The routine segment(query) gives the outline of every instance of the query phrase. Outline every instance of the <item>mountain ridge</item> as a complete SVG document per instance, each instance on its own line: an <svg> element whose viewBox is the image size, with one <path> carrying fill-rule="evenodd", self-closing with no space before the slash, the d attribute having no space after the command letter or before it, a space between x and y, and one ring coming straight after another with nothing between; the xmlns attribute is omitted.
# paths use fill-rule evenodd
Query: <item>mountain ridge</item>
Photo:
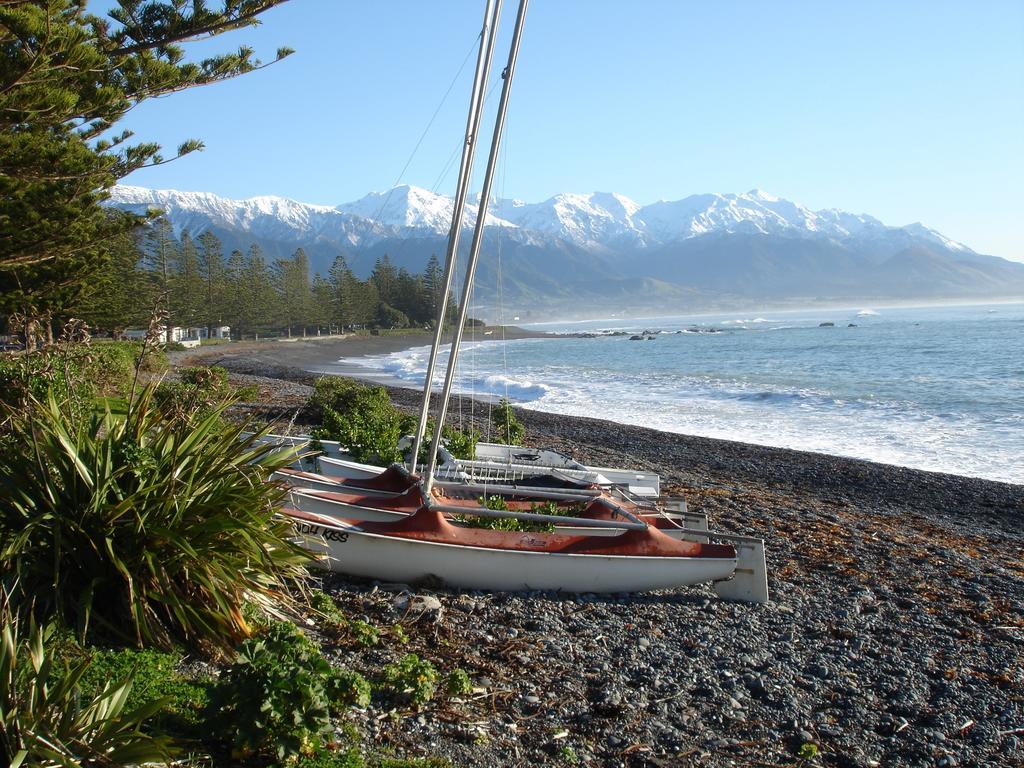
<svg viewBox="0 0 1024 768"><path fill-rule="evenodd" d="M504 199L490 205L476 296L494 300L501 250L517 257L501 260L502 277L514 288L504 298L519 302L566 299L577 283L583 298L625 298L624 285L638 285L636 301L646 307L710 303L732 296L747 300L796 299L805 296L866 297L909 299L1024 295L1024 265L980 253L918 222L896 227L869 215L828 208L815 211L757 188L745 193L705 193L643 206L615 192L561 193L538 203ZM177 233L213 231L230 249L260 242L270 258L285 257L298 246L308 250L313 270L325 274L335 256L344 255L357 274L368 275L374 260L386 252L397 265L419 272L431 252L443 257L453 206L452 199L408 184L334 206L306 204L273 195L234 200L207 193L117 186L108 204L140 213L153 207L164 211ZM475 224L478 206L470 200L464 227Z"/></svg>

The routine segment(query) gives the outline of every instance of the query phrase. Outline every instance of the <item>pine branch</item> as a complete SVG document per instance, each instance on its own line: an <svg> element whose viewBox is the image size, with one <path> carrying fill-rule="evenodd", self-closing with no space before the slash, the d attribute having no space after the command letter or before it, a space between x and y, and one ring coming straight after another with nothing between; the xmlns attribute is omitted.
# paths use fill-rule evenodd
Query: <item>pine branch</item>
<svg viewBox="0 0 1024 768"><path fill-rule="evenodd" d="M111 16L121 22L130 21L122 32L112 38L116 41L127 39L137 40L134 45L116 47L108 51L109 55L116 57L129 56L145 51L186 42L192 42L215 36L224 32L258 24L258 15L289 0L249 0L232 12L233 1L228 2L223 13L213 13L206 10L202 2L196 2L192 17L186 17L180 14L161 27L158 23L150 35L145 34L146 23L134 15L135 7L126 20L115 17L116 10L111 12Z"/></svg>

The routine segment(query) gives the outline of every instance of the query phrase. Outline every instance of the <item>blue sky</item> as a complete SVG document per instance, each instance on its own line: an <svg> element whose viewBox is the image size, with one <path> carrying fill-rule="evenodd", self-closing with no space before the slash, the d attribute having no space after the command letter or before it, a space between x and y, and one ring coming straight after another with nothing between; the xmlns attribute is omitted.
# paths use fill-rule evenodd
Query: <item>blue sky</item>
<svg viewBox="0 0 1024 768"><path fill-rule="evenodd" d="M922 222L980 251L1024 261L1024 4L1020 0L965 2L686 2L682 0L532 0L521 50L497 195L539 201L559 192L615 191L644 204L704 192L741 192L757 187L816 209L832 207L871 214L892 225ZM187 138L201 138L207 150L163 167L139 171L126 181L140 186L207 191L235 198L271 193L311 203L335 204L388 188L397 181L451 194L455 170L444 171L463 129L482 2L293 0L265 14L263 25L192 48L197 53L251 44L268 60L280 44L298 52L278 65L230 82L145 103L125 120L141 140L161 142L168 150ZM464 68L407 171L398 176L463 62ZM515 12L515 0L508 0L501 26L507 40Z"/></svg>

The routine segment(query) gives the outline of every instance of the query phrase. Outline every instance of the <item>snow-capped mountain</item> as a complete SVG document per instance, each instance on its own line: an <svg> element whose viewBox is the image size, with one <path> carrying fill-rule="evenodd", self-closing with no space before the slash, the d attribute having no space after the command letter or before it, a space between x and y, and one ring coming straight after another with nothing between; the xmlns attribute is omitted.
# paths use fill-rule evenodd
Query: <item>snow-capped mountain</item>
<svg viewBox="0 0 1024 768"><path fill-rule="evenodd" d="M119 208L141 214L153 209L161 210L170 221L177 236L186 230L194 236L209 229L245 233L257 238L286 242L326 237L342 245L355 247L376 242L392 233L389 228L371 219L343 212L331 206L307 204L275 196L263 196L240 200L227 199L209 193L166 190L152 190L139 187L119 185L113 191L109 203Z"/></svg>
<svg viewBox="0 0 1024 768"><path fill-rule="evenodd" d="M648 241L643 222L636 217L641 207L627 197L613 193L566 194L557 195L541 203L530 204L519 200L499 200L492 206L499 217L523 229L544 232L584 247L645 246Z"/></svg>
<svg viewBox="0 0 1024 768"><path fill-rule="evenodd" d="M644 207L617 193L560 194L537 204L515 200L498 200L489 207L488 224L546 234L585 248L602 249L642 248L714 233L739 233L842 240L853 238L875 239L898 231L957 252L974 253L968 247L918 223L902 227L889 227L871 216L830 209L815 211L756 189L744 194L699 194L676 201L660 201ZM355 247L405 229L440 235L448 233L453 209L453 199L407 184L385 192L375 192L336 207L308 204L270 195L234 201L208 193L151 190L129 186L115 187L111 201L117 207L139 211L154 207L165 211L177 229L200 230L209 224L272 238L345 235L339 239ZM464 227L474 225L478 205L469 202Z"/></svg>
<svg viewBox="0 0 1024 768"><path fill-rule="evenodd" d="M1024 265L982 255L919 223L894 228L870 216L833 209L815 210L756 189L740 194L700 194L644 206L615 193L561 194L539 203L499 199L489 206L482 277L496 268L488 262L502 248L518 257L502 261L507 283L524 296L573 293L572 279L586 280L592 295L624 295L627 281L645 281L643 291L690 300L694 291L762 298L805 297L917 297L1024 294ZM288 256L299 245L309 253L313 270L325 273L336 256L344 254L358 274L368 274L374 259L387 252L396 264L418 272L431 253L443 256L453 208L452 199L414 186L405 185L336 206L311 205L273 196L234 201L210 194L118 186L112 192L110 205L138 212L151 208L163 210L178 233L212 231L230 248L245 248L258 241L269 258ZM474 224L478 201L470 201L464 226Z"/></svg>
<svg viewBox="0 0 1024 768"><path fill-rule="evenodd" d="M410 185L401 185L387 192L373 192L353 202L338 205L335 210L394 227L403 228L426 229L438 234L447 234L450 228L454 207L454 199ZM464 226L470 227L476 225L477 205L471 202L466 205ZM487 222L488 226L510 226L509 222L504 221L489 212Z"/></svg>

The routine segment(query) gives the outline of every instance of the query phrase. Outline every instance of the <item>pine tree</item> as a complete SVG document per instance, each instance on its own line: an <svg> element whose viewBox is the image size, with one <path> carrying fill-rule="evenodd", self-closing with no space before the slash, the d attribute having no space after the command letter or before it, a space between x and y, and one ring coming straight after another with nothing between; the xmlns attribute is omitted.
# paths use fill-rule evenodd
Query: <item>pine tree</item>
<svg viewBox="0 0 1024 768"><path fill-rule="evenodd" d="M291 338L293 325L305 326L308 316L311 299L308 260L303 249L299 247L290 260L276 260L274 266L274 283L277 294L279 312L286 328L287 335Z"/></svg>
<svg viewBox="0 0 1024 768"><path fill-rule="evenodd" d="M147 277L138 264L141 256L137 236L126 232L118 235L107 247L108 258L103 267L89 284L81 299L78 313L94 330L109 331L117 338L126 329L132 326L146 326L152 309L146 291L139 289L146 285Z"/></svg>
<svg viewBox="0 0 1024 768"><path fill-rule="evenodd" d="M355 299L353 303L354 312L353 317L353 323L366 326L372 325L377 322L379 308L382 303L376 284L371 280L363 282L355 279L353 284Z"/></svg>
<svg viewBox="0 0 1024 768"><path fill-rule="evenodd" d="M389 304L394 304L396 299L397 283L397 272L388 255L384 254L381 258L377 259L371 273L370 280L376 288L380 301Z"/></svg>
<svg viewBox="0 0 1024 768"><path fill-rule="evenodd" d="M422 275L412 275L404 267L398 270L394 300L394 306L406 315L408 324L421 325L429 324L430 318L429 306Z"/></svg>
<svg viewBox="0 0 1024 768"><path fill-rule="evenodd" d="M224 261L221 241L210 231L206 231L199 237L198 269L202 285L202 320L207 328L208 337L212 338L215 327L222 326L226 311L225 298L226 267Z"/></svg>
<svg viewBox="0 0 1024 768"><path fill-rule="evenodd" d="M444 286L444 275L436 255L432 253L425 267L423 278L431 325L435 324L438 308L441 302Z"/></svg>
<svg viewBox="0 0 1024 768"><path fill-rule="evenodd" d="M181 236L178 262L175 274L172 281L174 292L177 298L177 320L180 325L186 328L194 327L199 323L202 316L204 286L200 270L198 253L194 242L188 232L184 231Z"/></svg>
<svg viewBox="0 0 1024 768"><path fill-rule="evenodd" d="M158 2L138 0L119 0L105 19L87 12L85 0L3 0L0 9L0 311L38 317L53 312L65 312L78 301L107 255L105 245L137 224L137 218L112 214L100 206L115 183L136 169L166 162L155 143L128 144L132 132L112 130L130 109L146 99L232 78L263 66L248 47L196 61L186 57L182 45L258 23L258 15L285 0L225 0L212 10L208 0ZM177 157L202 148L199 140L186 140L177 148ZM279 49L278 60L291 51Z"/></svg>
<svg viewBox="0 0 1024 768"><path fill-rule="evenodd" d="M242 269L241 282L239 293L244 303L241 309L241 319L243 326L257 333L276 325L278 305L273 276L263 257L262 250L257 244L253 244L246 255Z"/></svg>
<svg viewBox="0 0 1024 768"><path fill-rule="evenodd" d="M179 244L174 237L171 223L165 218L159 218L145 232L142 249L143 253L142 263L148 279L150 306L155 310L165 315L165 341L172 341L172 330L176 322L178 309L174 278L179 260Z"/></svg>
<svg viewBox="0 0 1024 768"><path fill-rule="evenodd" d="M348 265L344 257L339 255L333 263L329 273L329 282L331 289L331 317L339 326L342 332L347 328L357 324L366 324L376 315L377 295L367 285L358 280Z"/></svg>
<svg viewBox="0 0 1024 768"><path fill-rule="evenodd" d="M318 272L313 277L311 292L311 305L308 318L311 325L315 325L318 330L326 327L330 333L333 291L331 283Z"/></svg>
<svg viewBox="0 0 1024 768"><path fill-rule="evenodd" d="M242 340L245 332L245 308L247 298L244 294L245 276L245 255L239 250L235 249L230 254L225 265L225 275L224 316L232 330L232 336Z"/></svg>

